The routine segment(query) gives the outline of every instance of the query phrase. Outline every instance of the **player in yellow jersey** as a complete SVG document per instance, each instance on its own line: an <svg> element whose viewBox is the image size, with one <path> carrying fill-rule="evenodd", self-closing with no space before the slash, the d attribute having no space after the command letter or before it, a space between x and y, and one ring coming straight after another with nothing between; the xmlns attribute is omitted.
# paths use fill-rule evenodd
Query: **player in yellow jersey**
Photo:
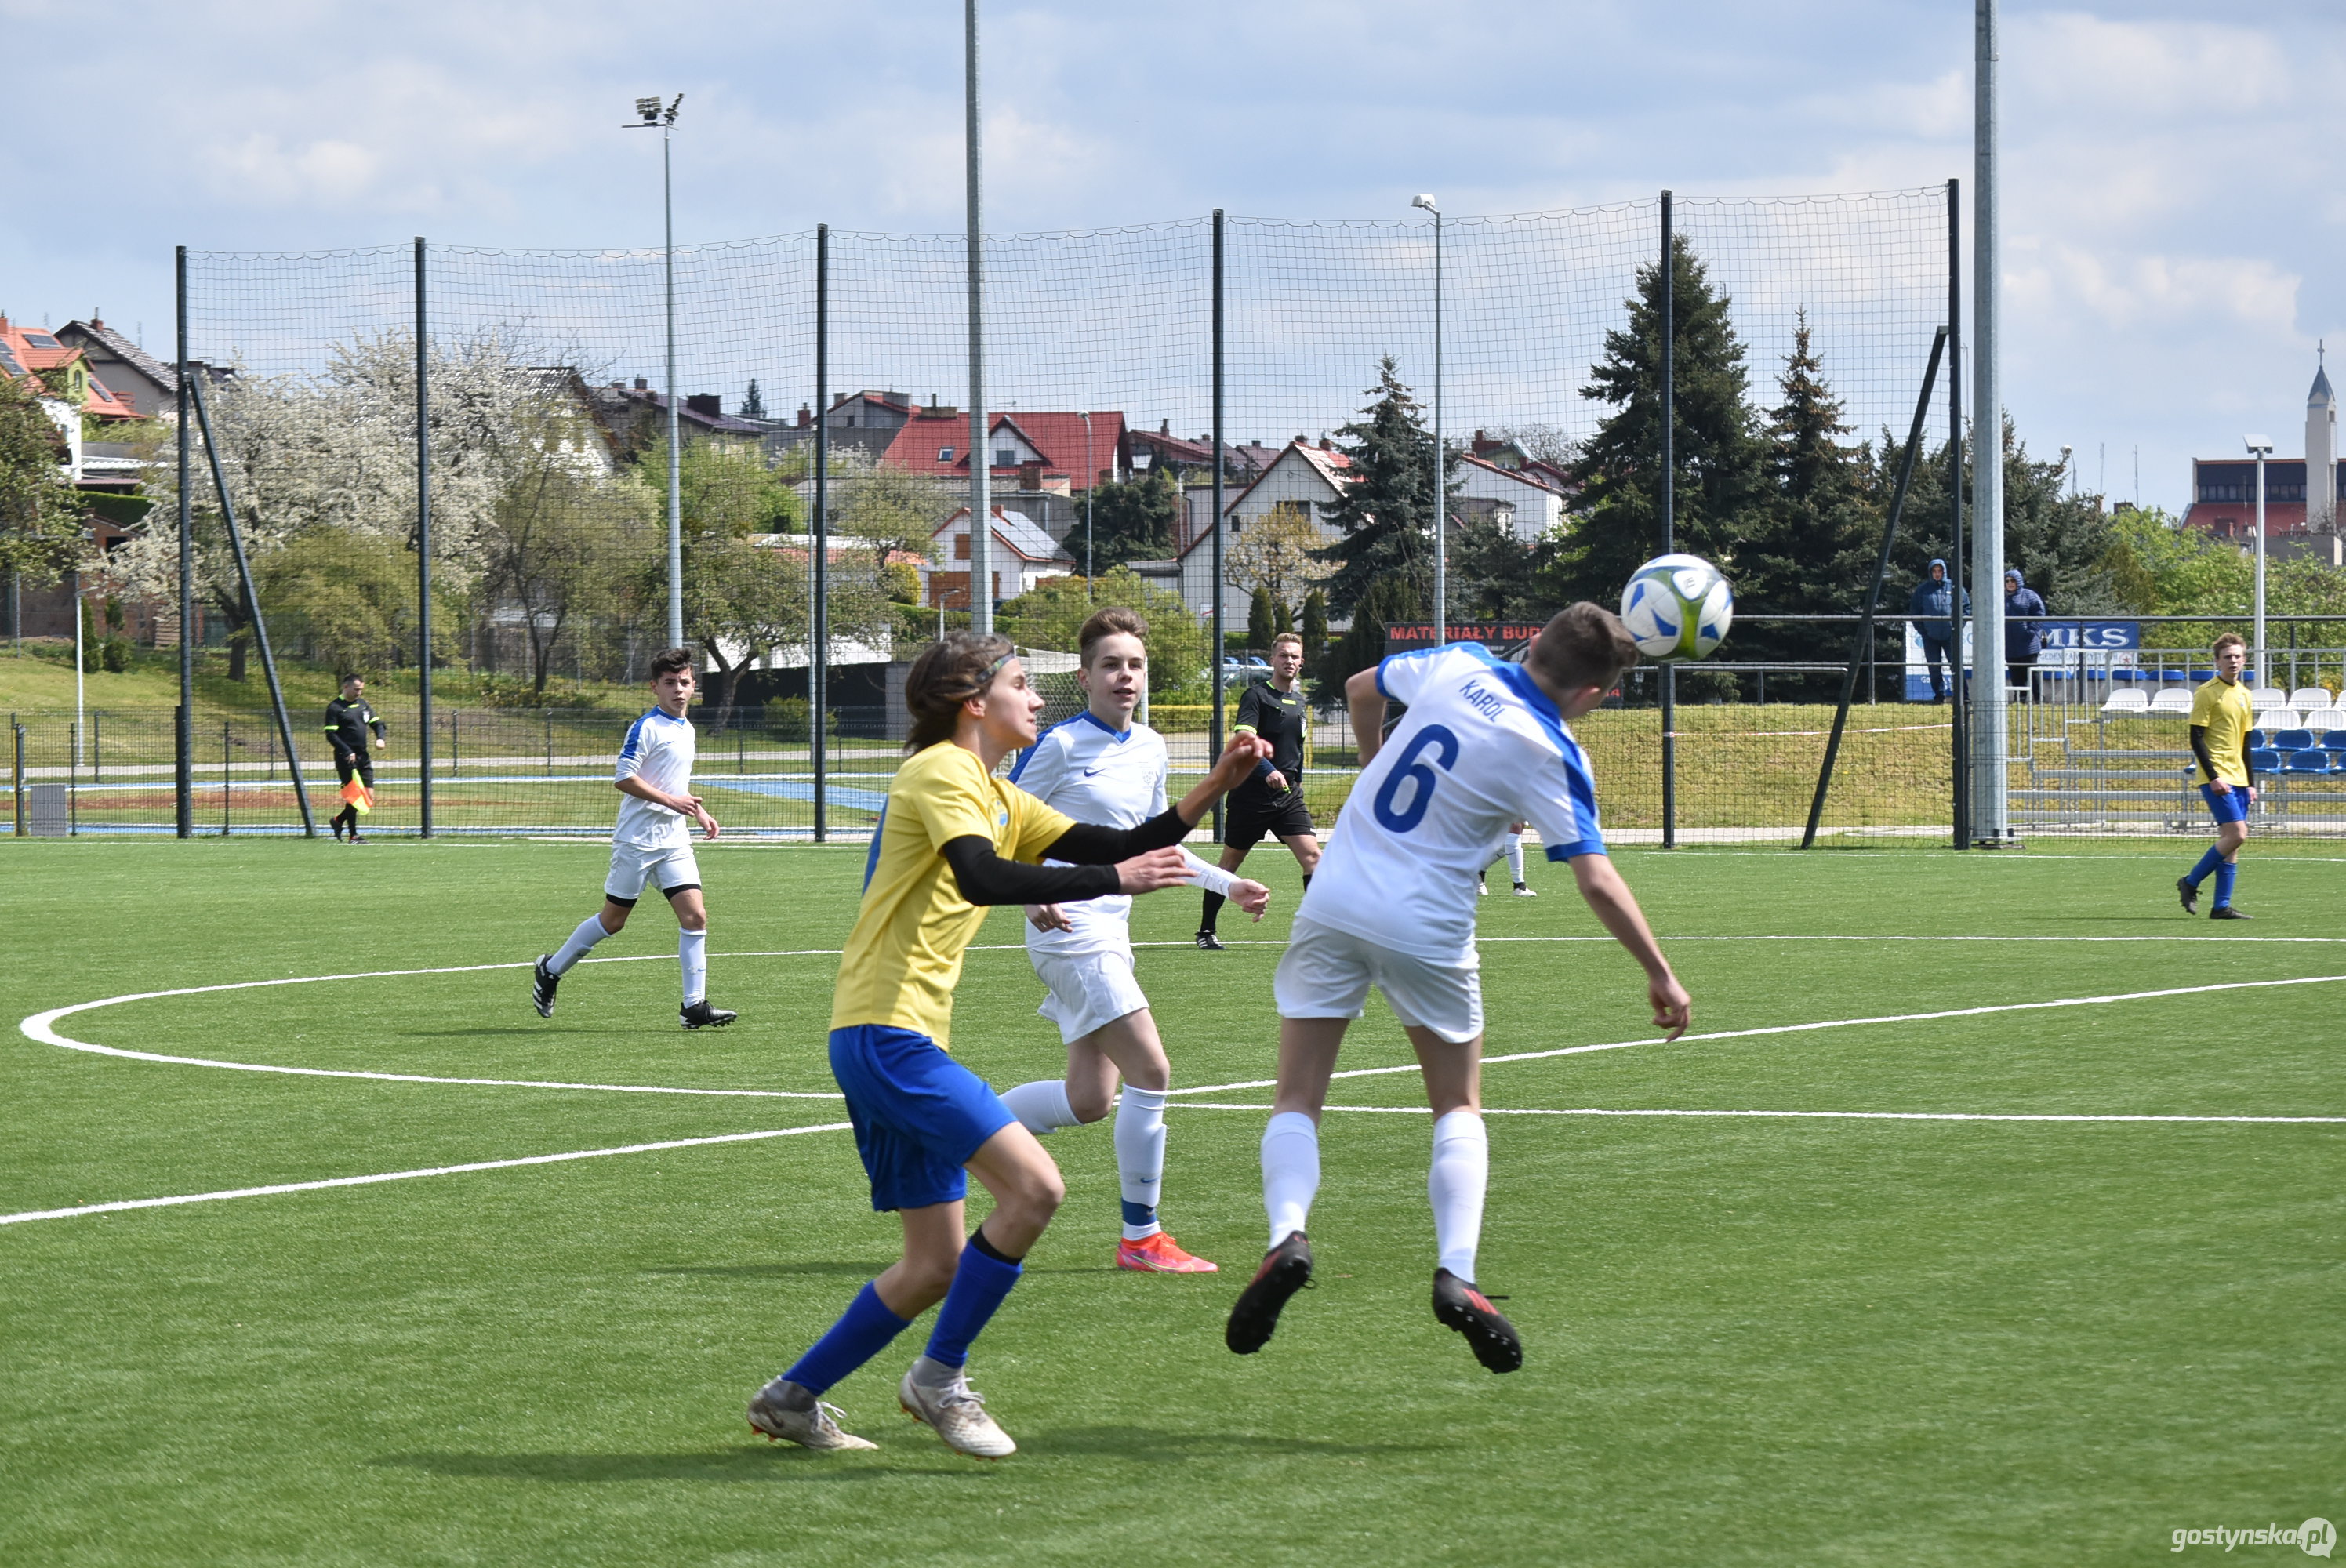
<svg viewBox="0 0 2346 1568"><path fill-rule="evenodd" d="M2212 873L2215 879L2214 920L2252 919L2232 904L2238 854L2247 837L2246 816L2257 795L2247 738L2254 723L2254 709L2242 678L2247 658L2246 642L2237 635L2226 633L2213 644L2215 676L2197 690L2189 718L2189 744L2197 760L2200 791L2218 822L2218 840L2176 885L2186 913L2194 913L2201 883Z"/></svg>
<svg viewBox="0 0 2346 1568"><path fill-rule="evenodd" d="M965 950L992 904L1061 903L1185 885L1191 871L1178 844L1228 789L1251 774L1267 748L1254 737L1234 736L1212 771L1175 807L1128 830L1075 822L994 773L1002 759L1035 742L1043 697L1032 689L1007 638L957 631L922 653L905 679L913 752L896 773L868 856L861 912L842 956L830 1035L830 1062L847 1103L877 1211L899 1210L904 1237L902 1258L862 1288L842 1318L787 1370L760 1390L748 1410L753 1430L821 1451L874 1447L841 1430L821 1394L876 1355L928 1306L944 1302L927 1348L898 1386L902 1407L962 1453L995 1459L1015 1451L964 1376L969 1345L1016 1283L1024 1258L1065 1195L1059 1171L1039 1143L984 1082L947 1054L953 999ZM993 1211L964 1246L964 1170L974 1174L994 1199Z"/></svg>

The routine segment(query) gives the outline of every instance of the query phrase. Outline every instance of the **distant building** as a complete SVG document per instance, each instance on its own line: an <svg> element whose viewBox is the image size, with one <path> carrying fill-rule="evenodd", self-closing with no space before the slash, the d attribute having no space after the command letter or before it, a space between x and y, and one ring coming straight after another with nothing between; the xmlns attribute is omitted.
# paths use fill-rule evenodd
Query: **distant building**
<svg viewBox="0 0 2346 1568"><path fill-rule="evenodd" d="M1350 457L1330 447L1313 445L1300 437L1275 452L1254 480L1226 503L1224 516L1225 550L1250 526L1276 511L1284 511L1311 524L1323 544L1334 542L1339 534L1328 521L1352 481ZM1226 626L1243 626L1250 607L1251 591L1225 578L1217 593L1212 573L1212 528L1203 526L1179 544L1176 555L1178 587L1191 613L1210 620L1216 614L1218 602ZM1135 570L1147 578L1159 575L1137 563Z"/></svg>
<svg viewBox="0 0 2346 1568"><path fill-rule="evenodd" d="M176 419L177 377L175 367L149 355L135 342L95 316L87 321L71 321L54 334L61 345L80 350L92 375L131 417Z"/></svg>
<svg viewBox="0 0 2346 1568"><path fill-rule="evenodd" d="M2268 555L2280 559L2308 556L2346 565L2346 545L2338 529L2338 499L2346 482L2336 449L2337 400L2323 369L2318 368L2307 402L2305 459L2267 459L2263 468ZM2192 500L2184 514L2184 524L2247 548L2253 545L2257 506L2257 463L2253 458L2194 459Z"/></svg>
<svg viewBox="0 0 2346 1568"><path fill-rule="evenodd" d="M1050 535L1024 514L994 505L988 567L994 604L1018 597L1047 579L1073 575L1079 566ZM965 505L933 532L930 561L924 564L924 601L933 607L965 609L971 607L971 509Z"/></svg>

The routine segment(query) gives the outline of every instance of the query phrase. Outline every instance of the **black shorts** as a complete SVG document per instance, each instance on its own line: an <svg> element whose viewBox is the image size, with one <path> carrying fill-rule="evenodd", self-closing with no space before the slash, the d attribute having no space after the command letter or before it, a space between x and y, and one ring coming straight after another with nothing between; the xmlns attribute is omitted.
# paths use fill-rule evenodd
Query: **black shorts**
<svg viewBox="0 0 2346 1568"><path fill-rule="evenodd" d="M1267 790L1231 795L1226 810L1223 843L1230 848L1250 849L1266 836L1286 839L1315 833L1315 829L1300 786L1276 795Z"/></svg>
<svg viewBox="0 0 2346 1568"><path fill-rule="evenodd" d="M354 773L358 775L369 791L375 788L371 755L362 754L354 757L345 754L336 754L335 766L339 781L344 785L350 784Z"/></svg>

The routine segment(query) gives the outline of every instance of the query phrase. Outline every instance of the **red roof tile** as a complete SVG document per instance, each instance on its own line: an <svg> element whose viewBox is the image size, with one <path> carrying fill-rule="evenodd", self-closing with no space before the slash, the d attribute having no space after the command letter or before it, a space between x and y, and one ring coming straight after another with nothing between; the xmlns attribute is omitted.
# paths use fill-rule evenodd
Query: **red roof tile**
<svg viewBox="0 0 2346 1568"><path fill-rule="evenodd" d="M1096 412L1091 415L1090 463L1087 467L1085 421L1079 412L1011 411L990 414L988 431L997 433L1007 423L1042 456L1046 471L1069 476L1071 491L1079 494L1092 487L1096 470L1117 468L1125 430L1124 415L1117 412ZM926 409L916 409L914 417L900 430L881 460L883 465L941 478L968 479L967 413L957 412L944 417L931 417ZM989 473L1015 476L1016 466L989 466ZM945 448L954 452L951 461L939 461L939 453Z"/></svg>

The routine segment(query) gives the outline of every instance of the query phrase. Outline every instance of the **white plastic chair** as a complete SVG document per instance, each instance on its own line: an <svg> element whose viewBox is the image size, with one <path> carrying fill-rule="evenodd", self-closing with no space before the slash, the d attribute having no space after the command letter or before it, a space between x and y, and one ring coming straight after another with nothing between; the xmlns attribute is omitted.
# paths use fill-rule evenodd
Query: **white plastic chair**
<svg viewBox="0 0 2346 1568"><path fill-rule="evenodd" d="M2253 710L2259 714L2270 710L2291 706L2286 693L2275 688L2257 687L2250 691L2250 700Z"/></svg>
<svg viewBox="0 0 2346 1568"><path fill-rule="evenodd" d="M2314 708L2303 715L2302 728L2320 733L2325 733L2333 730L2346 730L2346 711L2331 707Z"/></svg>
<svg viewBox="0 0 2346 1568"><path fill-rule="evenodd" d="M2334 704L2331 695L2324 687L2297 688L2290 695L2290 706L2303 711L2318 710L2330 708Z"/></svg>
<svg viewBox="0 0 2346 1568"><path fill-rule="evenodd" d="M2283 730L2305 728L2297 710L2287 707L2277 707L2261 710L2256 715L2257 726L2269 735Z"/></svg>
<svg viewBox="0 0 2346 1568"><path fill-rule="evenodd" d="M2193 693L2181 687L2168 687L2159 691L2148 705L2148 711L2157 715L2189 713L2193 701Z"/></svg>
<svg viewBox="0 0 2346 1568"><path fill-rule="evenodd" d="M2141 714L2149 708L2149 698L2138 689L2129 687L2111 691L2100 711L2105 714Z"/></svg>

